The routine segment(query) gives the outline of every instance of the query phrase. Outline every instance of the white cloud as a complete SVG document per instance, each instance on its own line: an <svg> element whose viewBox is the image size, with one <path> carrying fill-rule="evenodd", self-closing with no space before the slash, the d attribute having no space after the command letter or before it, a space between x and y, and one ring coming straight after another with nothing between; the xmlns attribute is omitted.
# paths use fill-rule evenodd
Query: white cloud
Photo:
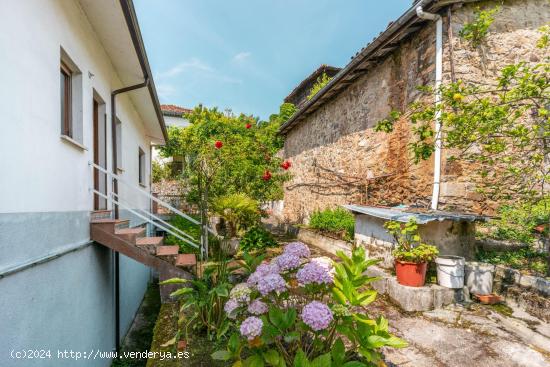
<svg viewBox="0 0 550 367"><path fill-rule="evenodd" d="M186 71L193 70L197 71L210 72L215 71L211 67L197 58L193 58L188 61L183 62L178 64L167 70L158 74L158 79L165 78L169 78L180 74Z"/></svg>
<svg viewBox="0 0 550 367"><path fill-rule="evenodd" d="M217 70L213 67L197 58L192 58L188 60L180 63L164 71L159 72L155 77L160 81L158 89L164 88L164 91L159 91L159 95L173 95L177 90L172 86L174 83L174 79L181 76L188 83L192 81L199 82L204 82L207 80L230 84L242 84L242 80L222 73Z"/></svg>
<svg viewBox="0 0 550 367"><path fill-rule="evenodd" d="M248 59L251 55L251 52L240 52L233 56L232 60L235 62L239 63L243 62Z"/></svg>
<svg viewBox="0 0 550 367"><path fill-rule="evenodd" d="M174 85L161 83L156 85L157 92L161 100L164 100L175 94L176 90L177 89L173 86Z"/></svg>

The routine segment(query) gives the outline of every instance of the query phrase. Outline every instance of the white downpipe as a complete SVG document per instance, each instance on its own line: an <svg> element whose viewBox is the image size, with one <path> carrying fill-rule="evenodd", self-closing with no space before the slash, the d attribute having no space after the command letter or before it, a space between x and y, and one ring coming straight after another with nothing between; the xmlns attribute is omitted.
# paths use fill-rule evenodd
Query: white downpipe
<svg viewBox="0 0 550 367"><path fill-rule="evenodd" d="M441 141L442 130L441 119L441 112L440 107L442 98L441 93L443 54L442 25L442 20L441 16L437 14L424 12L421 5L416 8L417 16L422 19L431 20L436 22L436 53L435 86L435 106L436 110L435 115L435 131L434 154L434 167L433 188L431 205L431 209L437 210L440 190L441 166L441 150L442 146Z"/></svg>

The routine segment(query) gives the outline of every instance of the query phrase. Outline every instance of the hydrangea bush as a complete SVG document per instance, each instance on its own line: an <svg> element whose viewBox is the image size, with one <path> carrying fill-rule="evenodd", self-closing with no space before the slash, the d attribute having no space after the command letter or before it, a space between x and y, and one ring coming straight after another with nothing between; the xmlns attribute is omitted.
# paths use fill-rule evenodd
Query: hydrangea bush
<svg viewBox="0 0 550 367"><path fill-rule="evenodd" d="M316 366L322 367L343 366L355 367L379 365L381 360L380 347L405 347L406 343L388 332L388 321L382 317L374 320L367 316L365 307L375 300L376 292L364 287L377 278L365 276L366 269L378 261L366 259L364 249L359 247L353 249L351 257L338 252L341 262L333 263L329 258L311 258L309 248L301 242L294 242L285 246L283 254L258 266L245 282L234 287L223 309L235 324L235 331L228 340L227 348L211 354L214 359L235 361L234 366L293 366L297 367Z"/></svg>

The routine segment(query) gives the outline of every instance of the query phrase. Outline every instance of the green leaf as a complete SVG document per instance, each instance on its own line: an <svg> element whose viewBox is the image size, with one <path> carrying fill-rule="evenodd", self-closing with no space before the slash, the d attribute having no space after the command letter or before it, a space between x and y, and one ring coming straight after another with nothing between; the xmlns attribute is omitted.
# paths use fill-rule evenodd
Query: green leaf
<svg viewBox="0 0 550 367"><path fill-rule="evenodd" d="M189 281L189 280L178 278L172 278L161 282L159 282L159 285L173 284L177 284L188 283Z"/></svg>
<svg viewBox="0 0 550 367"><path fill-rule="evenodd" d="M245 360L244 361L243 365L246 367L264 367L265 365L264 360L261 355L256 354L249 357Z"/></svg>
<svg viewBox="0 0 550 367"><path fill-rule="evenodd" d="M294 363L294 367L310 367L310 365L306 355L305 354L302 349L299 349L296 354L295 356Z"/></svg>
<svg viewBox="0 0 550 367"><path fill-rule="evenodd" d="M194 290L191 288L181 288L175 291L170 294L171 297L177 297L185 295L193 292Z"/></svg>
<svg viewBox="0 0 550 367"><path fill-rule="evenodd" d="M289 308L282 316L282 328L283 330L287 329L294 324L297 314L296 310L293 308Z"/></svg>
<svg viewBox="0 0 550 367"><path fill-rule="evenodd" d="M215 286L214 290L216 294L220 297L227 297L229 296L229 292L226 286L224 285L220 285L216 287Z"/></svg>
<svg viewBox="0 0 550 367"><path fill-rule="evenodd" d="M269 314L269 319L274 326L282 330L286 329L285 328L285 322L284 320L285 316L283 313L283 311L278 308L274 307L269 308L268 316Z"/></svg>
<svg viewBox="0 0 550 367"><path fill-rule="evenodd" d="M231 359L232 355L232 353L226 350L220 350L211 354L212 359L217 360L227 361L227 360Z"/></svg>
<svg viewBox="0 0 550 367"><path fill-rule="evenodd" d="M263 356L266 362L271 365L276 367L279 366L280 362L280 357L279 353L275 350L274 349L270 349L263 354Z"/></svg>
<svg viewBox="0 0 550 367"><path fill-rule="evenodd" d="M228 344L227 344L230 351L234 353L238 351L239 348L241 343L240 341L240 337L238 333L233 333L229 339Z"/></svg>
<svg viewBox="0 0 550 367"><path fill-rule="evenodd" d="M315 358L310 364L311 367L331 367L331 352L324 354Z"/></svg>
<svg viewBox="0 0 550 367"><path fill-rule="evenodd" d="M345 346L341 338L338 338L334 343L332 347L331 353L332 355L332 359L335 366L339 366L344 363L345 357Z"/></svg>
<svg viewBox="0 0 550 367"><path fill-rule="evenodd" d="M356 361L349 361L342 365L342 367L365 367L367 366L363 363Z"/></svg>

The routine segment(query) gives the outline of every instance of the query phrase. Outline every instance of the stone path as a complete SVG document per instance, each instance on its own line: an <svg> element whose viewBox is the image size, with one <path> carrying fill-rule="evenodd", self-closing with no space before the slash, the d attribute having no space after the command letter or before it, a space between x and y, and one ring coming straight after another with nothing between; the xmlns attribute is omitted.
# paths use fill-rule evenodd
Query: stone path
<svg viewBox="0 0 550 367"><path fill-rule="evenodd" d="M475 304L465 306L455 305L443 309L421 313L404 313L387 301L381 298L368 307L370 315L375 318L378 314L383 314L389 319L392 332L408 341L411 345L404 349L388 349L384 352L389 366L424 367L463 367L467 366L506 367L550 367L550 325L517 310L512 316L506 316L495 311L491 307Z"/></svg>

